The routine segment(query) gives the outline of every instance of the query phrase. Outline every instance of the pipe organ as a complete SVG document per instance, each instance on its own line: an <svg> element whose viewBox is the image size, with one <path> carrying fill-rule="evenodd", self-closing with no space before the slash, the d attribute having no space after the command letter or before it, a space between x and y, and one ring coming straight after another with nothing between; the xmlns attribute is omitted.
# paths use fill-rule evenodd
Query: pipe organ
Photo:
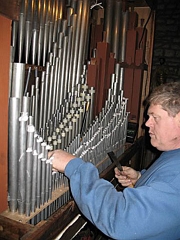
<svg viewBox="0 0 180 240"><path fill-rule="evenodd" d="M124 85L127 92L128 80L124 78L125 71L129 74L130 70L125 69L124 64L129 53L125 44L130 44L127 33L135 31L129 28L133 13L128 9L126 1L107 0L102 3L97 2L93 5L92 1L72 0L67 1L63 0L21 0L19 20L12 22L9 98L8 147L8 201L9 209L1 215L18 222L25 223L35 226L46 220L71 200L71 196L67 178L63 174L53 171L51 161L47 156L49 150L61 148L75 155L93 163L101 174L111 163L106 152L115 151L118 156L122 155L125 149L127 130L127 124L130 116L128 106L129 100L124 91ZM141 35L144 42L141 60L144 63L146 36ZM137 47L135 42L133 50Z"/></svg>

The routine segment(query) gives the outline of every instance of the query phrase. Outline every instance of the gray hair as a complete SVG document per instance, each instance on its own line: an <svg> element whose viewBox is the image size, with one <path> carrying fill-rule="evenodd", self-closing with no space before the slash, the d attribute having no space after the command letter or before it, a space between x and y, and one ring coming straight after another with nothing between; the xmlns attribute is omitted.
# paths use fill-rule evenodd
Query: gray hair
<svg viewBox="0 0 180 240"><path fill-rule="evenodd" d="M172 82L164 84L163 84L155 88L154 89L148 98L147 101L148 104L161 105L164 110L168 112L169 115L175 117L178 112L179 114L180 110L180 82Z"/></svg>

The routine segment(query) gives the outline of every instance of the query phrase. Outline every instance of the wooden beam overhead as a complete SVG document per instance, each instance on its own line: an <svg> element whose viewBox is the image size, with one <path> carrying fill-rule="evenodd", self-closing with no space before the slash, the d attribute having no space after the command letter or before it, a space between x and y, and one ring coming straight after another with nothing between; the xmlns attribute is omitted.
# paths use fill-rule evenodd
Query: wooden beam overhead
<svg viewBox="0 0 180 240"><path fill-rule="evenodd" d="M19 16L19 15L21 0L1 0L0 3L0 14L12 20L18 20Z"/></svg>

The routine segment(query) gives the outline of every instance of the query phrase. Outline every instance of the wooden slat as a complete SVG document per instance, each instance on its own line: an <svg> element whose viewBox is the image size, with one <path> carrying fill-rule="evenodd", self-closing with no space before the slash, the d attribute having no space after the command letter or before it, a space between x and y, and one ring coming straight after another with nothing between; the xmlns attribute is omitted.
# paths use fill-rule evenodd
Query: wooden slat
<svg viewBox="0 0 180 240"><path fill-rule="evenodd" d="M0 147L0 177L1 175L0 182L0 213L6 209L7 209L7 158L7 154L8 132L8 102L9 82L9 78L10 56L10 50L11 28L11 20L8 19L0 15L0 44L1 42L0 51L0 104Z"/></svg>
<svg viewBox="0 0 180 240"><path fill-rule="evenodd" d="M19 16L19 12L20 8L21 0L1 0L0 3L0 14L12 20L18 20Z"/></svg>

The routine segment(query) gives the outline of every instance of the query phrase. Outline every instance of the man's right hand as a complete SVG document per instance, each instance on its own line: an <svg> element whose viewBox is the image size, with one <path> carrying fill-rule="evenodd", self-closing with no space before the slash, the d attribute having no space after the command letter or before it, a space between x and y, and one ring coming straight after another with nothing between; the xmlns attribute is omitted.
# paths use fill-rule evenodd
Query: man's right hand
<svg viewBox="0 0 180 240"><path fill-rule="evenodd" d="M130 167L124 166L122 166L123 170L124 171L119 171L118 168L116 168L114 169L115 173L115 177L117 178L119 183L123 186L126 187L130 187L134 186L137 181L141 176L141 173L138 171L137 171Z"/></svg>

